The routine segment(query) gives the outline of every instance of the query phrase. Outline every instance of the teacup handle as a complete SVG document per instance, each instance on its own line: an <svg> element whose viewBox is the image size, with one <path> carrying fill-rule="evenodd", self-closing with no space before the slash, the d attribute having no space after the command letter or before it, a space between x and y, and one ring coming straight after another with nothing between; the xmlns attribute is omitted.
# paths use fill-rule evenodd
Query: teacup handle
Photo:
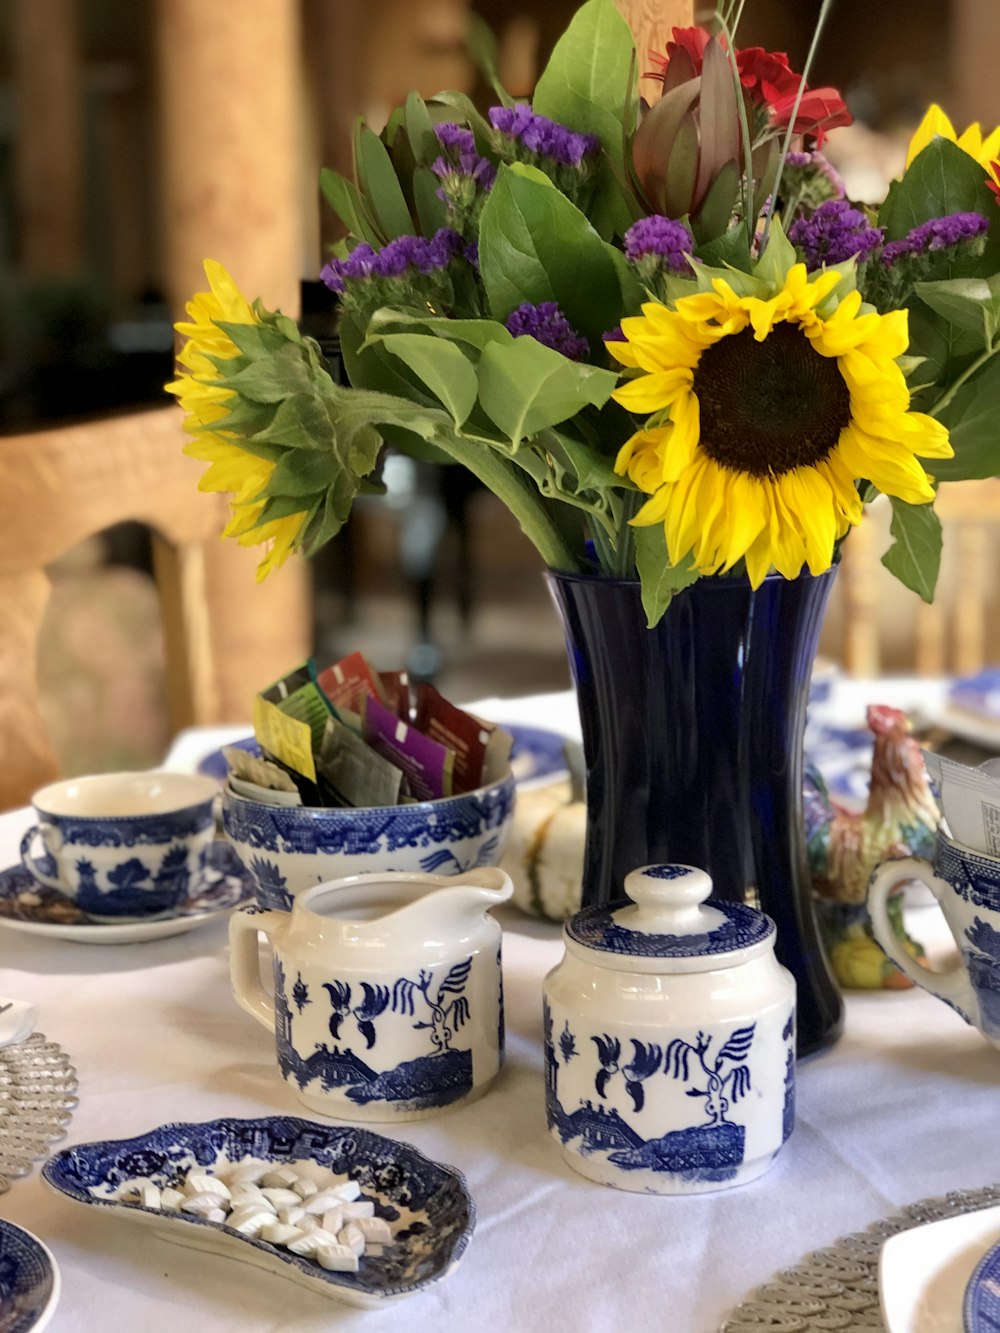
<svg viewBox="0 0 1000 1333"><path fill-rule="evenodd" d="M962 962L946 972L935 972L918 962L903 947L896 934L888 915L887 902L893 891L906 881L917 880L926 885L944 910L946 899L954 892L950 884L934 874L929 862L919 858L903 858L885 862L874 871L869 884L867 904L875 937L883 950L914 983L961 1011L963 1015L975 1015L978 1011L976 996ZM952 932L960 951L963 942Z"/></svg>
<svg viewBox="0 0 1000 1333"><path fill-rule="evenodd" d="M64 893L66 892L65 887L59 879L51 876L40 869L30 849L36 836L41 839L41 825L36 824L29 828L22 838L20 846L21 859L24 866L40 883Z"/></svg>
<svg viewBox="0 0 1000 1333"><path fill-rule="evenodd" d="M231 987L237 1002L264 1027L274 1031L275 1017L273 1001L264 988L261 980L258 935L261 931L271 938L272 933L287 925L289 913L274 911L238 911L231 915L229 925Z"/></svg>

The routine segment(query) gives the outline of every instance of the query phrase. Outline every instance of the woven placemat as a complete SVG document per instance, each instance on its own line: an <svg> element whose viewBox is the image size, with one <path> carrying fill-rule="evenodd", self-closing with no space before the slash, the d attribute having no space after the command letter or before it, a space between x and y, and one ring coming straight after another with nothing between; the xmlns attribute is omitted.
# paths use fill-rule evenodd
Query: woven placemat
<svg viewBox="0 0 1000 1333"><path fill-rule="evenodd" d="M40 1033L34 1033L24 1041L0 1048L0 1195L9 1190L12 1180L29 1175L36 1161L48 1156L52 1144L64 1138L78 1100L76 1072L63 1049Z"/></svg>
<svg viewBox="0 0 1000 1333"><path fill-rule="evenodd" d="M842 1238L832 1246L809 1254L796 1266L778 1274L751 1294L724 1322L719 1333L762 1333L762 1329L785 1333L829 1333L844 1330L885 1330L878 1297L878 1262L882 1244L887 1238L918 1225L968 1213L1000 1203L1000 1183L972 1191L958 1191L922 1200L860 1232Z"/></svg>

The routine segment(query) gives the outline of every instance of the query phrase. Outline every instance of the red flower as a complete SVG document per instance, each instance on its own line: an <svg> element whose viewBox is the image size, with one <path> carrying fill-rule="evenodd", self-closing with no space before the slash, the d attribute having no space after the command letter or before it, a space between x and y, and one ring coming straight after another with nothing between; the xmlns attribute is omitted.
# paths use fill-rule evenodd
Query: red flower
<svg viewBox="0 0 1000 1333"><path fill-rule="evenodd" d="M737 50L737 66L741 82L755 105L769 108L776 128L787 128L802 80L790 67L786 53L765 51L761 46ZM700 27L674 28L664 56L653 52L651 59L659 68L646 75L663 81L666 90L699 75L708 33ZM820 146L827 130L851 124L852 116L835 88L810 89L806 88L794 124L794 133L814 136Z"/></svg>
<svg viewBox="0 0 1000 1333"><path fill-rule="evenodd" d="M1000 204L1000 171L1000 161L993 160L990 164L990 173L987 178L986 183L988 187L995 195Z"/></svg>

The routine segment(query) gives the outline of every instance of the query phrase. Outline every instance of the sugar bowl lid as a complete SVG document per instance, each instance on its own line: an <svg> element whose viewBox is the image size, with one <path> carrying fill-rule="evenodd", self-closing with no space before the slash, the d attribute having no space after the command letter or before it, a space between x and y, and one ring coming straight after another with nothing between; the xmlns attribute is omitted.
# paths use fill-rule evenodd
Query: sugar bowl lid
<svg viewBox="0 0 1000 1333"><path fill-rule="evenodd" d="M751 906L711 899L712 880L702 869L680 864L659 864L642 867L625 876L624 888L632 903L617 908L591 907L578 912L564 926L567 945L573 951L600 955L591 960L601 966L635 972L698 972L737 966L773 949L776 929L771 919Z"/></svg>

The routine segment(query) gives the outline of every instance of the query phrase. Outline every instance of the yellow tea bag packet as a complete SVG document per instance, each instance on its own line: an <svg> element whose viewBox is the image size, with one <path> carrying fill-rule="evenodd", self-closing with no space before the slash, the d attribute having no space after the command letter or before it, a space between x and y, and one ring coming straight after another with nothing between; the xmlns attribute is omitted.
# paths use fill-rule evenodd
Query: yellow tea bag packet
<svg viewBox="0 0 1000 1333"><path fill-rule="evenodd" d="M253 721L255 736L260 746L296 772L316 783L316 772L312 744L312 730L308 723L291 716L259 695L254 698Z"/></svg>

